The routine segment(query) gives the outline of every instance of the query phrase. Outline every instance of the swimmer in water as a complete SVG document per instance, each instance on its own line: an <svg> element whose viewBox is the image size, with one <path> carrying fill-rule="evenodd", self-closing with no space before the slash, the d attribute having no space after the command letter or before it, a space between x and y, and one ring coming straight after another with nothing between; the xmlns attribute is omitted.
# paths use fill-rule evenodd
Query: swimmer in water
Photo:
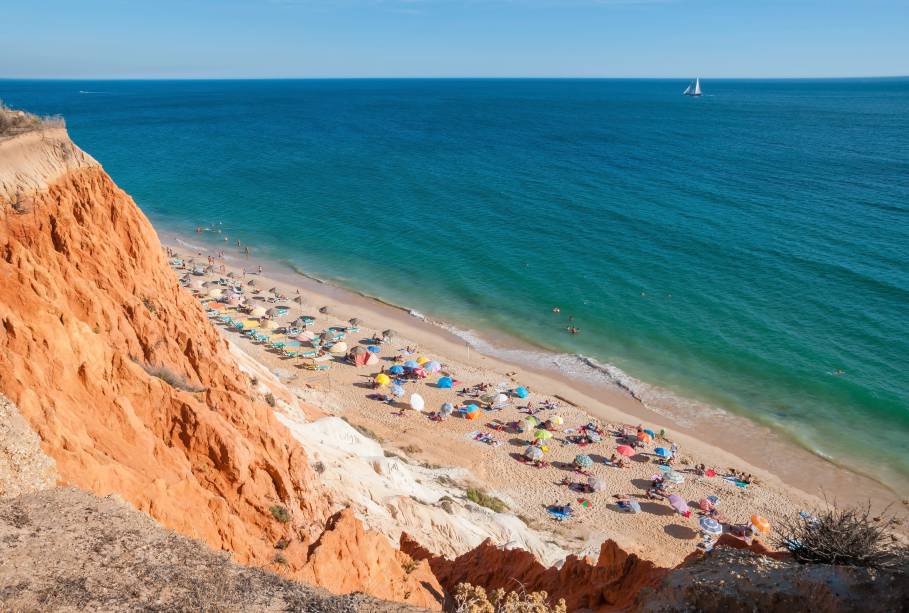
<svg viewBox="0 0 909 613"><path fill-rule="evenodd" d="M552 310L553 313L560 313L560 308L556 306L557 307L553 307Z"/></svg>

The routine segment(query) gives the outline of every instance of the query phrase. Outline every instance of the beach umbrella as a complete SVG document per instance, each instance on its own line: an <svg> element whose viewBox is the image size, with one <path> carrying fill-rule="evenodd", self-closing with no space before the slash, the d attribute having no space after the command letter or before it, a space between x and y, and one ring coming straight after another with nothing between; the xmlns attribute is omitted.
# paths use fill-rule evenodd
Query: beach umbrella
<svg viewBox="0 0 909 613"><path fill-rule="evenodd" d="M447 402L442 404L440 411L441 415L445 416L449 416L454 412L454 407L452 403Z"/></svg>
<svg viewBox="0 0 909 613"><path fill-rule="evenodd" d="M595 492L599 492L605 489L606 484L604 480L600 478L596 477L588 477L588 483L589 487Z"/></svg>
<svg viewBox="0 0 909 613"><path fill-rule="evenodd" d="M554 424L555 425L561 425L564 423L564 419L559 415L555 415L549 418L550 423Z"/></svg>
<svg viewBox="0 0 909 613"><path fill-rule="evenodd" d="M541 440L541 441L550 439L553 435L547 430L542 429L535 431L534 436L536 440Z"/></svg>
<svg viewBox="0 0 909 613"><path fill-rule="evenodd" d="M266 315L266 311L267 310L262 307L255 307L250 313L251 317L257 318L262 317Z"/></svg>
<svg viewBox="0 0 909 613"><path fill-rule="evenodd" d="M381 352L381 348L375 345L369 345L365 348L371 353L379 353Z"/></svg>
<svg viewBox="0 0 909 613"><path fill-rule="evenodd" d="M588 468L593 465L593 461L589 455L584 454L580 454L575 457L574 462L576 465L582 468Z"/></svg>
<svg viewBox="0 0 909 613"><path fill-rule="evenodd" d="M393 384L389 389L390 393L396 397L400 397L404 395L405 391L403 387L397 384Z"/></svg>
<svg viewBox="0 0 909 613"><path fill-rule="evenodd" d="M680 496L676 494L673 494L668 497L668 501L671 506L681 514L685 515L685 514L690 512L687 502Z"/></svg>
<svg viewBox="0 0 909 613"><path fill-rule="evenodd" d="M425 402L421 395L415 393L410 396L410 405L412 409L418 412L422 412L425 405Z"/></svg>
<svg viewBox="0 0 909 613"><path fill-rule="evenodd" d="M273 330L277 328L278 326L277 322L268 319L264 319L260 321L259 327L264 329Z"/></svg>
<svg viewBox="0 0 909 613"><path fill-rule="evenodd" d="M376 355L372 353L368 353L368 357L366 359L366 365L373 366L377 365L379 363L379 359Z"/></svg>
<svg viewBox="0 0 909 613"><path fill-rule="evenodd" d="M334 355L341 355L346 353L348 349L348 345L343 341L339 341L330 348L329 352Z"/></svg>
<svg viewBox="0 0 909 613"><path fill-rule="evenodd" d="M358 318L352 318L348 320L348 323L352 326L359 326L361 322Z"/></svg>
<svg viewBox="0 0 909 613"><path fill-rule="evenodd" d="M389 384L391 380L387 374L383 373L379 373L375 378L376 383L383 386Z"/></svg>
<svg viewBox="0 0 909 613"><path fill-rule="evenodd" d="M596 432L592 431L586 431L586 435L588 439L591 443L598 443L602 441L602 437Z"/></svg>
<svg viewBox="0 0 909 613"><path fill-rule="evenodd" d="M701 530L707 534L717 536L722 534L723 529L720 523L714 519L709 517L700 517L699 524Z"/></svg>
<svg viewBox="0 0 909 613"><path fill-rule="evenodd" d="M508 402L509 399L507 395L503 393L499 393L501 394L496 395L494 399L495 403L504 403Z"/></svg>
<svg viewBox="0 0 909 613"><path fill-rule="evenodd" d="M643 431L639 432L638 431L637 438L638 440L644 443L649 443L652 439L651 435L650 435Z"/></svg>
<svg viewBox="0 0 909 613"><path fill-rule="evenodd" d="M526 447L524 453L524 457L532 461L536 461L540 460L544 456L544 452L540 447L533 445Z"/></svg>
<svg viewBox="0 0 909 613"><path fill-rule="evenodd" d="M453 387L453 382L452 377L444 376L439 378L437 382L437 387L444 389L449 389Z"/></svg>
<svg viewBox="0 0 909 613"><path fill-rule="evenodd" d="M223 293L221 289L216 288L212 288L214 289L209 290L207 294L209 297L216 298L220 297Z"/></svg>
<svg viewBox="0 0 909 613"><path fill-rule="evenodd" d="M529 426L533 427L537 426L541 423L539 419L539 418L533 415L528 415L524 420Z"/></svg>
<svg viewBox="0 0 909 613"><path fill-rule="evenodd" d="M395 375L399 375L404 373L404 368L400 365L394 365L389 368L390 373Z"/></svg>
<svg viewBox="0 0 909 613"><path fill-rule="evenodd" d="M433 373L440 372L442 367L438 361L430 361L424 364L424 368L428 371Z"/></svg>
<svg viewBox="0 0 909 613"><path fill-rule="evenodd" d="M654 449L654 453L658 456L662 457L663 458L668 458L672 456L672 455L671 451L661 447Z"/></svg>
<svg viewBox="0 0 909 613"><path fill-rule="evenodd" d="M303 331L298 335L296 336L296 340L303 341L303 342L312 340L315 338L315 334L309 331Z"/></svg>
<svg viewBox="0 0 909 613"><path fill-rule="evenodd" d="M428 358L421 356L422 357L418 357L416 361L419 366L423 366L426 363L430 361L429 358Z"/></svg>
<svg viewBox="0 0 909 613"><path fill-rule="evenodd" d="M414 369L418 368L419 365L413 360L406 360L403 365L405 368Z"/></svg>
<svg viewBox="0 0 909 613"><path fill-rule="evenodd" d="M668 471L664 476L664 480L675 484L679 484L683 483L685 479L683 475L675 471Z"/></svg>
<svg viewBox="0 0 909 613"><path fill-rule="evenodd" d="M651 438L655 438L657 436L656 435L653 430L649 429L643 429L643 432L648 434Z"/></svg>
<svg viewBox="0 0 909 613"><path fill-rule="evenodd" d="M765 534L770 532L771 528L770 522L765 518L756 514L751 516L751 526L758 532Z"/></svg>
<svg viewBox="0 0 909 613"><path fill-rule="evenodd" d="M635 455L634 449L629 446L625 445L619 445L616 449L617 453L624 456L629 457Z"/></svg>
<svg viewBox="0 0 909 613"><path fill-rule="evenodd" d="M393 338L397 336L397 332L395 330L391 329L387 329L382 332L382 334L383 338L388 339L389 339Z"/></svg>
<svg viewBox="0 0 909 613"><path fill-rule="evenodd" d="M528 390L524 387L523 386L519 386L514 390L514 394L518 397L522 399L526 398L529 394Z"/></svg>

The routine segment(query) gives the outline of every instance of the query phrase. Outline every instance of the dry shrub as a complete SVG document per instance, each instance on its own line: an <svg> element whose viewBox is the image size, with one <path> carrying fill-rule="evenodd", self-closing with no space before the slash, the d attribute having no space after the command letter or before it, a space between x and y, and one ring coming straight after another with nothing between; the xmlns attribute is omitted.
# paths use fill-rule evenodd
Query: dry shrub
<svg viewBox="0 0 909 613"><path fill-rule="evenodd" d="M500 588L487 595L484 588L466 583L459 583L455 591L455 612L460 613L567 613L567 608L564 599L560 599L554 607L548 603L548 594L544 591L527 593L522 586L519 590L507 592Z"/></svg>
<svg viewBox="0 0 909 613"><path fill-rule="evenodd" d="M898 522L886 512L876 516L872 515L869 502L866 506L842 509L828 503L826 507L810 515L798 515L784 519L777 530L777 544L791 552L795 560L804 564L824 564L884 569L905 567L909 553L891 532Z"/></svg>

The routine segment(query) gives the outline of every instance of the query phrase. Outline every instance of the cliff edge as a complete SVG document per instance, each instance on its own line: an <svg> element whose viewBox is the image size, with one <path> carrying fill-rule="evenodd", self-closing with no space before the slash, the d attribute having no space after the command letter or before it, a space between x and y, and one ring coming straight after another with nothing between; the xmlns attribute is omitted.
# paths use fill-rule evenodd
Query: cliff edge
<svg viewBox="0 0 909 613"><path fill-rule="evenodd" d="M10 399L40 439L43 451L55 461L60 482L104 496L115 493L166 527L233 554L240 563L270 567L294 578L314 580L334 591L367 590L381 598L437 607L440 589L424 562L411 569L409 557L392 548L386 537L370 533L339 533L351 524L337 521L336 511L307 462L306 452L287 432L235 362L225 341L208 321L200 305L180 288L165 260L154 229L130 197L118 188L97 162L73 144L62 128L32 131L0 140L0 356L0 391ZM362 556L363 564L351 566L337 556ZM281 565L275 563L277 543L286 544Z"/></svg>

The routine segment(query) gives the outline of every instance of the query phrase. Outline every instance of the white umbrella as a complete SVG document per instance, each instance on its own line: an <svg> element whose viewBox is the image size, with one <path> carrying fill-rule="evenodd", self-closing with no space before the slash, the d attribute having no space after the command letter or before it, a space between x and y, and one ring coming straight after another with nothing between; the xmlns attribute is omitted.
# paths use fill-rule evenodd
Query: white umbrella
<svg viewBox="0 0 909 613"><path fill-rule="evenodd" d="M250 313L251 317L256 318L264 317L267 312L265 308L261 307L256 307Z"/></svg>
<svg viewBox="0 0 909 613"><path fill-rule="evenodd" d="M410 404L413 409L421 413L425 405L424 399L419 394L415 393L410 396Z"/></svg>
<svg viewBox="0 0 909 613"><path fill-rule="evenodd" d="M333 345L330 349L330 353L338 355L344 354L348 351L348 346L344 341L339 341Z"/></svg>

